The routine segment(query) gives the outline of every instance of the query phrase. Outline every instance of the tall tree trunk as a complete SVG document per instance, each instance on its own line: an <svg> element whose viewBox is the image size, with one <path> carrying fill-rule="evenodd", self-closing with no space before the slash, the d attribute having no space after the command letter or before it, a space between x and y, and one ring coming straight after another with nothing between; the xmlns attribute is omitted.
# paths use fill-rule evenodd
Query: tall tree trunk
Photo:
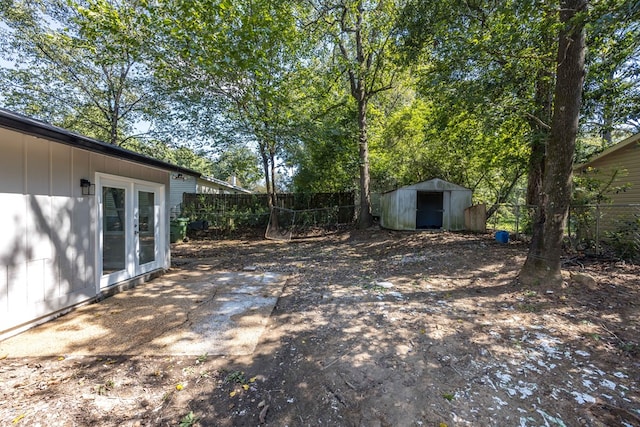
<svg viewBox="0 0 640 427"><path fill-rule="evenodd" d="M270 178L270 166L269 157L265 148L261 146L260 149L260 153L264 175L265 183L265 188L268 195L269 195L268 200L268 207L271 209L273 206L273 201L271 197L272 192L271 185L272 181Z"/></svg>
<svg viewBox="0 0 640 427"><path fill-rule="evenodd" d="M535 102L536 108L529 120L529 123L533 133L531 139L531 153L529 158L527 188L526 199L526 204L538 206L542 203L542 186L546 153L546 146L548 141L552 116L553 90L553 77L551 72L545 68L540 70L537 74L535 92ZM545 45L551 48L552 44L549 36L544 41Z"/></svg>
<svg viewBox="0 0 640 427"><path fill-rule="evenodd" d="M363 35L362 30L363 15L364 11L362 1L358 1L357 6L357 22L354 33L356 45L356 58L358 65L358 69L356 73L350 72L352 93L357 102L358 114L359 140L359 161L360 183L360 209L358 223L358 228L363 229L367 228L372 225L373 220L371 210L370 185L369 162L369 154L367 128L367 112L368 100L370 95L367 91L365 75L371 67L365 56Z"/></svg>
<svg viewBox="0 0 640 427"><path fill-rule="evenodd" d="M270 171L271 181L271 187L270 185L271 190L270 197L272 206L277 206L277 201L276 178L275 154L275 148L271 148L269 153L269 157L271 172Z"/></svg>
<svg viewBox="0 0 640 427"><path fill-rule="evenodd" d="M372 225L373 220L371 210L370 182L369 161L369 155L367 129L367 118L366 114L367 106L367 102L365 94L361 93L357 101L358 105L359 144L360 200L360 209L358 223L358 228L363 229L367 228Z"/></svg>
<svg viewBox="0 0 640 427"><path fill-rule="evenodd" d="M536 76L534 102L535 108L529 118L529 123L532 130L531 143L531 153L529 158L526 200L526 204L537 206L541 204L543 195L542 188L546 148L549 137L552 115L554 88L554 72L544 65L538 71ZM542 49L546 52L551 52L555 44L553 35L545 32L542 36ZM553 7L548 0L544 0L547 20L551 18L550 14Z"/></svg>
<svg viewBox="0 0 640 427"><path fill-rule="evenodd" d="M520 273L521 283L528 285L556 285L562 283L561 270L562 240L571 197L571 178L584 76L585 44L584 23L583 19L574 19L577 14L586 12L587 0L562 0L560 6L560 19L562 26L559 36L556 77L553 114L549 138L546 150L542 187L542 203L539 204L533 226L533 235L527 258Z"/></svg>
<svg viewBox="0 0 640 427"><path fill-rule="evenodd" d="M549 139L549 123L551 123L551 115L553 92L552 82L548 72L545 70L539 72L536 85L535 103L537 107L533 115L529 120L529 123L533 132L531 139L531 153L529 156L529 173L527 177L527 193L526 204L537 206L542 203L542 178L544 174L544 165L546 153L547 143Z"/></svg>
<svg viewBox="0 0 640 427"><path fill-rule="evenodd" d="M264 144L260 144L259 148L264 174L266 191L268 196L267 199L269 210L271 214L270 216L271 228L278 229L278 221L277 217L274 213L273 207L276 206L275 199L275 182L272 175L273 171L273 162L270 161L271 157L269 152Z"/></svg>

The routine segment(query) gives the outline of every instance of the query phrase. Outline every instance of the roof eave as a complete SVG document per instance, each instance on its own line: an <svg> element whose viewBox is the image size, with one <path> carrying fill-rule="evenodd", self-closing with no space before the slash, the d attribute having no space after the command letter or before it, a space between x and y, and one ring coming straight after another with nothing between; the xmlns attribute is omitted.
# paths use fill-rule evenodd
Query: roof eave
<svg viewBox="0 0 640 427"><path fill-rule="evenodd" d="M169 171L200 177L201 173L150 157L113 145L97 140L60 128L38 120L0 108L0 127L6 128L74 147L119 158Z"/></svg>
<svg viewBox="0 0 640 427"><path fill-rule="evenodd" d="M640 132L623 140L608 148L591 159L586 162L574 165L573 170L580 170L601 159L617 151L627 147L635 143L640 143Z"/></svg>

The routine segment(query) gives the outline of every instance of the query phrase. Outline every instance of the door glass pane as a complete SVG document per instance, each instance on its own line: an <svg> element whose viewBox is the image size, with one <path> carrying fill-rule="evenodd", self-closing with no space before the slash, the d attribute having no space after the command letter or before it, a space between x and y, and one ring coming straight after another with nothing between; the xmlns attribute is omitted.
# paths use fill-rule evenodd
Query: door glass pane
<svg viewBox="0 0 640 427"><path fill-rule="evenodd" d="M108 187L102 187L103 247L103 275L108 274L125 269L126 255L126 234L125 189Z"/></svg>
<svg viewBox="0 0 640 427"><path fill-rule="evenodd" d="M155 194L152 192L138 191L138 231L139 265L145 264L155 260Z"/></svg>

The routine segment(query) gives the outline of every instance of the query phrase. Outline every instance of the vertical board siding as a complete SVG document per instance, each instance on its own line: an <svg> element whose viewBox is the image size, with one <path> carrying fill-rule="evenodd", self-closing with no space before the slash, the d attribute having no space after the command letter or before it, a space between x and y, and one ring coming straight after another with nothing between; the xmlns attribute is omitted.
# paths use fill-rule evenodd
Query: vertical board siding
<svg viewBox="0 0 640 427"><path fill-rule="evenodd" d="M472 205L472 196L471 191L451 191L450 208L450 216L449 214L450 222L449 229L454 231L459 230L465 230L465 210Z"/></svg>
<svg viewBox="0 0 640 427"><path fill-rule="evenodd" d="M0 129L0 206L0 222L2 226L2 237L0 245L0 334L95 297L100 289L96 279L96 227L95 196L81 195L80 179L95 181L96 173L100 172L163 184L168 188L168 172L72 147L5 129ZM160 248L160 257L165 260L164 267L169 266L168 226L165 226L165 247ZM164 204L162 213L166 215L169 210Z"/></svg>
<svg viewBox="0 0 640 427"><path fill-rule="evenodd" d="M25 194L24 181L24 145L22 142L23 136L14 137L15 134L7 130L0 128L0 146L2 150L2 155L0 155L0 187L3 193Z"/></svg>
<svg viewBox="0 0 640 427"><path fill-rule="evenodd" d="M27 262L23 262L15 265L8 265L8 297L9 313L15 313L20 317L26 310L28 300L27 287ZM11 319L8 318L3 320L10 322Z"/></svg>
<svg viewBox="0 0 640 427"><path fill-rule="evenodd" d="M417 191L401 190L396 194L397 212L397 226L402 230L411 230L416 228Z"/></svg>
<svg viewBox="0 0 640 427"><path fill-rule="evenodd" d="M178 214L183 201L183 193L192 193L196 192L196 178L189 176L185 176L185 179L170 179L170 189L169 206L172 211L176 211Z"/></svg>
<svg viewBox="0 0 640 427"><path fill-rule="evenodd" d="M51 288L47 289L47 278L51 276L47 270L52 264L51 259L35 259L37 260L32 260L27 263L27 303L29 304L42 302L46 300L46 294Z"/></svg>
<svg viewBox="0 0 640 427"><path fill-rule="evenodd" d="M9 308L8 299L8 268L6 265L0 264L0 314L4 315L4 313L8 313Z"/></svg>
<svg viewBox="0 0 640 427"><path fill-rule="evenodd" d="M427 181L407 186L385 193L381 195L381 214L380 223L382 227L395 230L416 230L417 191L443 193L443 222L442 229L453 231L464 230L464 210L472 205L472 191L463 187L438 179L434 179Z"/></svg>
<svg viewBox="0 0 640 427"><path fill-rule="evenodd" d="M61 237L59 231L54 227L53 220L53 215L50 197L43 195L27 195L27 221L26 225L27 241L27 252L29 260L44 259L49 259L52 255L52 244Z"/></svg>
<svg viewBox="0 0 640 427"><path fill-rule="evenodd" d="M26 147L26 158L27 162L26 175L26 193L37 195L49 195L50 191L50 159L49 150L50 142L32 137L27 137L25 141Z"/></svg>
<svg viewBox="0 0 640 427"><path fill-rule="evenodd" d="M445 230L454 230L456 229L454 225L456 221L455 217L460 215L459 214L452 212L452 201L456 199L452 195L453 191L443 191L443 207L442 218L443 216L442 229ZM463 213L463 209L461 212Z"/></svg>
<svg viewBox="0 0 640 427"><path fill-rule="evenodd" d="M72 177L73 171L71 167L72 163L71 155L72 151L71 147L59 145L51 145L51 196L69 196L73 195L72 184Z"/></svg>

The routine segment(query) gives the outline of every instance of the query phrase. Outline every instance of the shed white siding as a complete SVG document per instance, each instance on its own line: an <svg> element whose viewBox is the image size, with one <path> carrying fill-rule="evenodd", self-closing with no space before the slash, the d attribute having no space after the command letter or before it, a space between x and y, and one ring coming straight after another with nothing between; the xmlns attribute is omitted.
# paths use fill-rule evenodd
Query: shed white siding
<svg viewBox="0 0 640 427"><path fill-rule="evenodd" d="M85 179L95 182L96 174L103 173L161 184L168 189L170 174L166 171L51 141L4 128L0 128L0 220L2 233L0 247L0 335L8 330L49 315L95 297L100 291L97 268L96 195L82 195L80 180ZM168 226L163 229L165 236L161 254L163 269L169 266ZM168 215L168 204L162 204L163 215Z"/></svg>
<svg viewBox="0 0 640 427"><path fill-rule="evenodd" d="M385 193L381 197L381 227L397 230L414 230L420 228L430 228L446 230L464 230L464 210L472 204L472 193L469 189L438 179L427 181L404 187ZM434 212L436 217L434 225L426 227L421 226L420 221L424 221L425 217L421 213L432 216L425 221L433 220ZM431 211L425 214L425 210Z"/></svg>

